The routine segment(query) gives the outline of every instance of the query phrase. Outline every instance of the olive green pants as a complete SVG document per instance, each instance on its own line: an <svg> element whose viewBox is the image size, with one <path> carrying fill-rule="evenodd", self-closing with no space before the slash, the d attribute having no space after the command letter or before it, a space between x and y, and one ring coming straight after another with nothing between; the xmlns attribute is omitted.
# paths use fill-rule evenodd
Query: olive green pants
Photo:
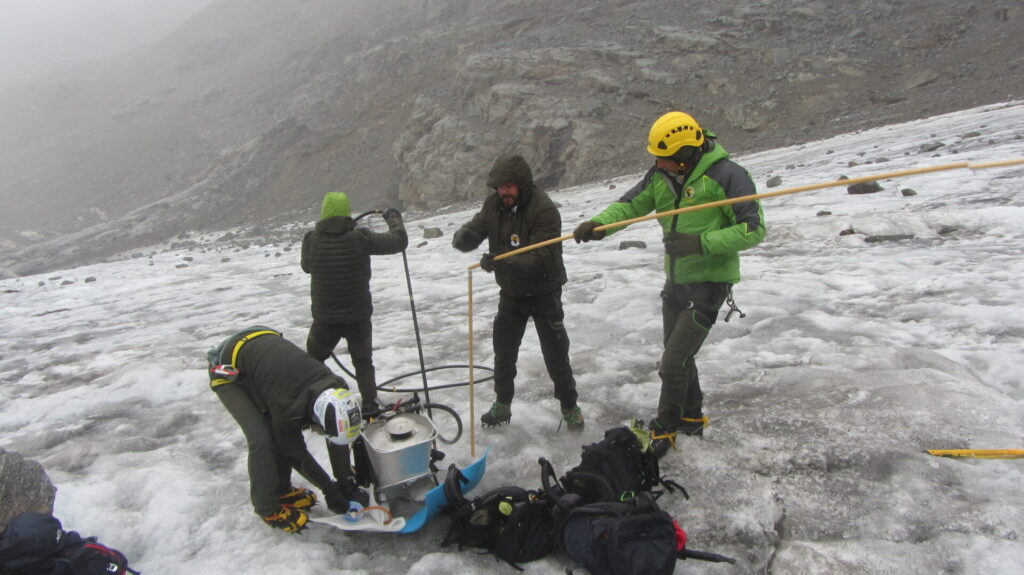
<svg viewBox="0 0 1024 575"><path fill-rule="evenodd" d="M688 284L682 285L667 283L662 293L662 309L664 336L664 347L659 373L662 383L658 409L658 420L666 429L675 430L681 418L698 418L703 416L703 398L695 356L700 349L717 318L718 312L728 294L730 284L714 283Z"/></svg>
<svg viewBox="0 0 1024 575"><path fill-rule="evenodd" d="M286 493L290 487L292 467L286 459L279 454L273 435L269 420L250 395L239 383L230 383L216 387L216 394L224 406L240 426L245 436L248 447L248 471L250 482L250 495L256 513L262 517L275 513L279 507L278 497Z"/></svg>

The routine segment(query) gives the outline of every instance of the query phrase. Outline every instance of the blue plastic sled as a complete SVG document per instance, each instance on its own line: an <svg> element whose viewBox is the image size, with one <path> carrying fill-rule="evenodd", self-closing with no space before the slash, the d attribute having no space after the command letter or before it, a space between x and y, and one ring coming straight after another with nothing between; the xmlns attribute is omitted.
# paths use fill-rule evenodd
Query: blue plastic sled
<svg viewBox="0 0 1024 575"><path fill-rule="evenodd" d="M411 533L417 531L433 518L437 516L448 503L444 493L444 485L443 480L441 484L431 489L426 495L423 508L411 517L407 518L404 526L398 533ZM489 446L482 456L461 471L468 481L462 488L463 494L471 491L480 481L486 471L486 459L489 452Z"/></svg>
<svg viewBox="0 0 1024 575"><path fill-rule="evenodd" d="M347 531L387 532L394 533L411 533L417 531L433 518L437 516L448 503L444 493L444 484L443 482L426 493L423 507L409 518L399 517L392 518L389 511L380 507L370 491L370 505L365 512L356 514L336 514L325 516L311 515L309 519L314 523L328 525ZM479 482L486 470L486 458L489 452L488 447L482 456L460 472L469 481L462 486L462 492L466 493L472 490Z"/></svg>

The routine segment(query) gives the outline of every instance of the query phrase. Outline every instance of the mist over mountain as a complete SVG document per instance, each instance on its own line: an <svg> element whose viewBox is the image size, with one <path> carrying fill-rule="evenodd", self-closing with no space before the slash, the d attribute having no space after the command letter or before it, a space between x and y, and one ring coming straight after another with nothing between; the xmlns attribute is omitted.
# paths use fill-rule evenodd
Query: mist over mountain
<svg viewBox="0 0 1024 575"><path fill-rule="evenodd" d="M324 191L348 191L357 210L396 205L405 210L431 210L480 197L485 173L498 154L515 151L527 157L544 189L574 186L645 169L644 142L651 120L673 107L689 111L733 153L755 151L1021 97L1024 7L1011 0L971 3L942 0L829 2L801 0L766 0L730 5L689 1L475 0L304 0L287 4L266 0L215 0L157 43L2 90L0 99L1 274L20 275L89 262L193 232L312 219Z"/></svg>

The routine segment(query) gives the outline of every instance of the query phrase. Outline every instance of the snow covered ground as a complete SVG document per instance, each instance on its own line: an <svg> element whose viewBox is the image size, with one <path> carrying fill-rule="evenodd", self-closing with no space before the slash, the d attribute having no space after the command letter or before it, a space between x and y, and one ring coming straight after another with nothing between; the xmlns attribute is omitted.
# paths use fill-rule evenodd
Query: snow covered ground
<svg viewBox="0 0 1024 575"><path fill-rule="evenodd" d="M680 561L678 573L1024 573L1024 460L947 459L929 456L928 448L1024 448L1024 280L1024 166L982 170L959 169L881 181L883 192L853 196L840 187L764 200L768 239L743 255L743 279L734 292L747 318L717 323L699 357L710 424L704 440L686 439L662 461L663 474L686 485L692 499L667 494L661 501L690 534L690 547L734 556L735 566ZM267 528L250 509L243 435L208 388L203 354L224 337L251 324L272 325L301 346L309 324L308 279L298 267L300 236L313 222L301 222L287 242L234 250L211 240L206 249L154 251L153 255L0 282L0 446L41 462L58 488L55 512L65 525L120 549L145 573L454 573L513 572L489 555L438 547L448 522L443 517L413 535L347 534L320 526L297 537ZM630 417L653 417L659 386L657 367L662 337L658 295L663 279L659 228L646 221L599 242L564 245L569 281L565 288L566 320L587 428L581 437L557 432L558 410L532 327L524 340L512 425L477 433L477 449L492 448L482 490L504 484L538 486L537 456L547 456L562 473L579 461L579 448ZM782 188L953 162L982 162L1024 157L1024 102L997 105L738 158L765 193L770 176L782 176ZM427 366L467 362L467 267L479 258L450 248L451 235L476 209L409 218L409 262ZM419 368L401 255L374 259L376 364L380 381ZM565 233L615 199L639 177L635 175L556 192ZM489 331L498 293L491 276L473 271L475 363L491 366ZM463 386L430 394L468 417L468 390ZM561 572L569 563L562 554L524 565L527 574ZM448 461L470 462L468 435L448 451ZM431 374L431 385L466 380L464 370ZM486 383L475 391L478 416L494 397ZM643 240L648 248L618 251L621 240ZM445 236L423 241L425 227L440 227ZM636 126L639 146L647 126Z"/></svg>

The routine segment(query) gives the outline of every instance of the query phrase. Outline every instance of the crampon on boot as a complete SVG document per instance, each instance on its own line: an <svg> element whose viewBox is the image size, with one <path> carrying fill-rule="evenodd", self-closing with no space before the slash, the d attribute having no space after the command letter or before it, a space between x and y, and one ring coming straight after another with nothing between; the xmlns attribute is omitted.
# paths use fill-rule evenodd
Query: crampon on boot
<svg viewBox="0 0 1024 575"><path fill-rule="evenodd" d="M667 428L656 418L651 421L649 430L650 438L650 445L653 454L659 459L666 455L670 448L675 448L676 430Z"/></svg>
<svg viewBox="0 0 1024 575"><path fill-rule="evenodd" d="M481 424L485 427L494 427L509 423L511 418L511 409L510 405L495 401L487 412L481 416Z"/></svg>
<svg viewBox="0 0 1024 575"><path fill-rule="evenodd" d="M308 520L308 516L305 511L297 508L282 505L277 512L262 518L265 523L272 527L280 529L290 533L298 533L307 527Z"/></svg>
<svg viewBox="0 0 1024 575"><path fill-rule="evenodd" d="M585 422L581 410L578 405L568 409L563 408L561 411L562 419L559 424L559 430L561 427L561 422L564 421L569 432L582 432L585 426Z"/></svg>
<svg viewBox="0 0 1024 575"><path fill-rule="evenodd" d="M685 417L681 418L677 431L682 434L688 436L703 437L703 429L708 425L708 418L703 415L695 417Z"/></svg>
<svg viewBox="0 0 1024 575"><path fill-rule="evenodd" d="M309 489L292 487L287 493L278 497L279 503L284 506L297 508L298 509L306 510L316 505L317 501L317 497L315 493Z"/></svg>

